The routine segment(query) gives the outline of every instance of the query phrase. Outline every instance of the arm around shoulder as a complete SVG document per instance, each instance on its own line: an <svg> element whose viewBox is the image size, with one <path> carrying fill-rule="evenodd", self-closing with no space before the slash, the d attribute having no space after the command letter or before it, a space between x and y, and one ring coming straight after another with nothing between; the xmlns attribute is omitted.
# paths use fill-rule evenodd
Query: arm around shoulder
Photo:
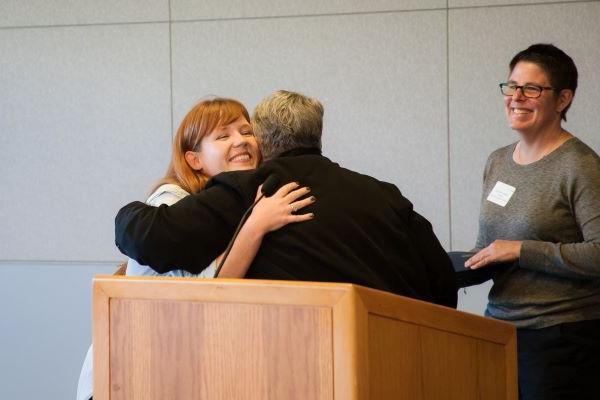
<svg viewBox="0 0 600 400"><path fill-rule="evenodd" d="M243 206L236 198L218 193L219 189L216 188L209 193L203 192L188 196L172 206L163 205L154 207L138 202L129 203L119 211L115 219L115 242L120 251L144 265L150 265L160 274L176 269L183 269L192 273L198 274L224 249L243 210Z"/></svg>

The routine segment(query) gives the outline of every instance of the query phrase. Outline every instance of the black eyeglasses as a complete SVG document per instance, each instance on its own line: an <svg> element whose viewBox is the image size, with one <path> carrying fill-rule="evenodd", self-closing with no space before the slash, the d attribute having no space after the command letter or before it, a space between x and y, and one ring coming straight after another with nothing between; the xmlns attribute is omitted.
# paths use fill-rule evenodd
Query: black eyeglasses
<svg viewBox="0 0 600 400"><path fill-rule="evenodd" d="M518 85L507 83L500 83L499 86L502 94L506 96L513 96L517 90L520 90L524 97L531 98L539 98L544 90L556 90L552 87L545 87L534 85Z"/></svg>

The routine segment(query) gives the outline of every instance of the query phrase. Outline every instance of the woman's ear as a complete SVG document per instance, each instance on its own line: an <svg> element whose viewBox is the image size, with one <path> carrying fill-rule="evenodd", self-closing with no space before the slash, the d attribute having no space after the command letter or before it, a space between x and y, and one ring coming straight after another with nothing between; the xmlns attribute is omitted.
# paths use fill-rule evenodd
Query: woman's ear
<svg viewBox="0 0 600 400"><path fill-rule="evenodd" d="M573 91L569 89L564 89L562 90L561 90L558 96L557 108L556 109L557 112L561 112L572 102L573 98Z"/></svg>
<svg viewBox="0 0 600 400"><path fill-rule="evenodd" d="M202 165L198 152L192 151L186 151L184 156L187 163L190 167L191 168L196 171L201 171L203 166Z"/></svg>

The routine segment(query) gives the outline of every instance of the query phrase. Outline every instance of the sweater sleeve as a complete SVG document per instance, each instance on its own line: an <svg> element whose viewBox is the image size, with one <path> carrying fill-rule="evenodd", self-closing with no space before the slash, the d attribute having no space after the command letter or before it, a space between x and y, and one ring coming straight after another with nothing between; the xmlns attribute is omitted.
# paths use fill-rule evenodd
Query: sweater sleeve
<svg viewBox="0 0 600 400"><path fill-rule="evenodd" d="M519 263L522 268L536 270L561 277L581 279L600 279L600 163L598 158L591 155L583 158L576 168L569 168L570 180L568 189L572 212L581 234L581 240L573 243L556 243L527 240L523 242Z"/></svg>

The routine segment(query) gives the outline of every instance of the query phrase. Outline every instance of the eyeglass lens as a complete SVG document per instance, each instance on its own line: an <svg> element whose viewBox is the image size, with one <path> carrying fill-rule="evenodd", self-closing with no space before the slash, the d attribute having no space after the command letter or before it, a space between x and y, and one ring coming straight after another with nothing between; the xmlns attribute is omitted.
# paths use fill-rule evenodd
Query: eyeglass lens
<svg viewBox="0 0 600 400"><path fill-rule="evenodd" d="M514 85L504 84L500 86L502 90L501 90L504 95L511 96L518 90L521 90L522 94L526 97L535 98L539 97L542 91L540 87L529 85L522 86Z"/></svg>

